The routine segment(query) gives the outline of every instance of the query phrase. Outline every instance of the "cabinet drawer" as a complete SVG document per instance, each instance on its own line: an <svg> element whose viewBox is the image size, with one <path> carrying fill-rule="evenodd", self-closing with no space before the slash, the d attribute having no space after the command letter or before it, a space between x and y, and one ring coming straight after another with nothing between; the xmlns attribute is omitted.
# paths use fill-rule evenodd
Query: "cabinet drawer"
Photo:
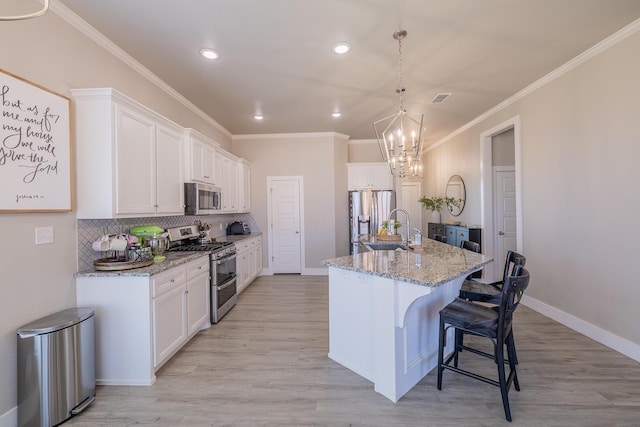
<svg viewBox="0 0 640 427"><path fill-rule="evenodd" d="M186 284L186 270L185 266L179 266L153 277L152 282L152 297L154 298L166 293L179 286Z"/></svg>
<svg viewBox="0 0 640 427"><path fill-rule="evenodd" d="M210 257L206 256L188 263L186 267L187 271L187 280L190 280L195 277L206 272L209 273L209 258Z"/></svg>

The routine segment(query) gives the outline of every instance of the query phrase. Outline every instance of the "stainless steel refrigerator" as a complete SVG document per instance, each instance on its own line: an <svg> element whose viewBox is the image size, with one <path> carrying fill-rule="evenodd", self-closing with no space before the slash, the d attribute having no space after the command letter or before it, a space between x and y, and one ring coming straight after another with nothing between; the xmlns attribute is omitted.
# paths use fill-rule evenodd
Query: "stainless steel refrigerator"
<svg viewBox="0 0 640 427"><path fill-rule="evenodd" d="M395 196L394 191L378 190L365 190L361 191L349 191L349 198L350 226L350 254L358 253L360 248L359 241L360 236L371 235L377 234L382 222L388 219L389 214L396 206Z"/></svg>

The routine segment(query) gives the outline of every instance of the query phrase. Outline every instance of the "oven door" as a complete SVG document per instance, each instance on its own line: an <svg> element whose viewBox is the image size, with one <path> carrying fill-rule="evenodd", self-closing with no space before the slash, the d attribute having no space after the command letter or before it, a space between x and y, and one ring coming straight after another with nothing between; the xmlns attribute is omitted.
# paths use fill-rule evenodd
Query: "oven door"
<svg viewBox="0 0 640 427"><path fill-rule="evenodd" d="M236 254L220 259L211 261L212 280L211 295L211 323L216 323L237 303L237 288L236 284L237 280L236 271Z"/></svg>

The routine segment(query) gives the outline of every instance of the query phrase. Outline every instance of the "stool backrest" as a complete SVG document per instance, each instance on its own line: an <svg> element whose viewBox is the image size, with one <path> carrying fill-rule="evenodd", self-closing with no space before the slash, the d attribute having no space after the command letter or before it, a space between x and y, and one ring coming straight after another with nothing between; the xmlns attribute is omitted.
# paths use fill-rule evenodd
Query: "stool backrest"
<svg viewBox="0 0 640 427"><path fill-rule="evenodd" d="M514 273L517 267L524 268L526 261L526 257L514 251L509 250L507 253L504 269L502 282L506 281L507 277L515 275Z"/></svg>
<svg viewBox="0 0 640 427"><path fill-rule="evenodd" d="M439 235L438 234L434 235L435 240L440 242L447 243L447 237L443 235Z"/></svg>
<svg viewBox="0 0 640 427"><path fill-rule="evenodd" d="M520 266L515 266L513 275L507 277L503 285L502 290L499 308L498 329L498 340L501 332L505 334L510 331L513 314L520 302L524 293L528 286L530 277L528 270Z"/></svg>
<svg viewBox="0 0 640 427"><path fill-rule="evenodd" d="M478 253L480 252L480 245L476 242L469 241L467 240L463 240L460 245L461 248L464 249Z"/></svg>

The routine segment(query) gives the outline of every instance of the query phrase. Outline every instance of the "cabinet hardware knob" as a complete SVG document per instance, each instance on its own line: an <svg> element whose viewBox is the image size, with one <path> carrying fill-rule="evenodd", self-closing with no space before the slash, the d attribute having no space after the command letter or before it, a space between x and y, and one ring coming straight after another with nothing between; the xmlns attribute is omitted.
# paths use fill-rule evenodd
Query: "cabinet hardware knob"
<svg viewBox="0 0 640 427"><path fill-rule="evenodd" d="M498 233L499 235L503 235L506 234L502 231L499 231Z"/></svg>

